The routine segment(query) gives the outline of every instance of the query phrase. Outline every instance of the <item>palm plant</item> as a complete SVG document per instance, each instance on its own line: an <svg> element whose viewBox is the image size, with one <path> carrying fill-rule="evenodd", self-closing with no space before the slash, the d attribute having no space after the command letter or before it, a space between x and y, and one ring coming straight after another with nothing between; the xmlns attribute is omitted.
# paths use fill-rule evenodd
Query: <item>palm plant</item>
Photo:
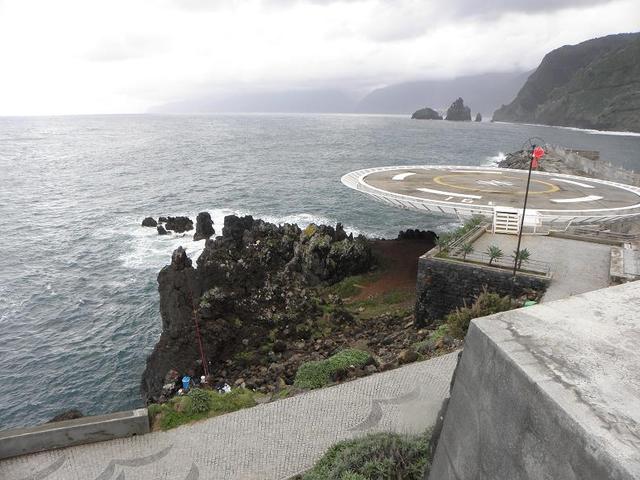
<svg viewBox="0 0 640 480"><path fill-rule="evenodd" d="M449 241L450 241L449 237L445 235L442 235L437 239L436 244L439 250L439 253L445 254L448 252L449 248Z"/></svg>
<svg viewBox="0 0 640 480"><path fill-rule="evenodd" d="M486 253L489 257L489 265L491 265L493 261L502 258L504 255L503 251L497 246L493 245L488 247Z"/></svg>
<svg viewBox="0 0 640 480"><path fill-rule="evenodd" d="M526 249L522 249L518 252L514 251L512 256L516 262L517 266L517 270L522 268L522 262L527 263L529 260L531 256L530 252L525 248Z"/></svg>
<svg viewBox="0 0 640 480"><path fill-rule="evenodd" d="M461 247L461 251L463 256L463 260L466 260L466 256L474 251L472 244L468 243L464 243Z"/></svg>

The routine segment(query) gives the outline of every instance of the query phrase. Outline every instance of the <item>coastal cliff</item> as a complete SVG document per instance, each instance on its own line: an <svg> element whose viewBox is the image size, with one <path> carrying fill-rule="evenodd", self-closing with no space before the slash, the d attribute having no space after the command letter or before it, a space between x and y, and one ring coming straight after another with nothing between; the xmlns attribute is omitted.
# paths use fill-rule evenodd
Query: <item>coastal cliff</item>
<svg viewBox="0 0 640 480"><path fill-rule="evenodd" d="M190 372L199 375L203 372L194 332L194 322L198 321L205 352L213 369L226 365L233 355L252 346L254 350L266 346L266 351L286 348L286 342L309 338L311 334L309 321L322 313L322 302L311 287L334 284L347 276L368 271L374 263L370 245L366 238L347 235L340 225L333 227L311 225L302 231L296 224L279 226L249 217L227 216L224 221L222 236L207 242L195 269L183 248L178 248L173 254L171 264L163 268L158 276L160 307L163 329L160 339L147 361L141 387L144 401L161 401L163 386L177 372ZM332 312L338 322L345 314L337 309Z"/></svg>
<svg viewBox="0 0 640 480"><path fill-rule="evenodd" d="M564 46L548 53L511 103L500 108L493 115L493 121L542 124L583 128L640 132L640 32L607 36L591 40L575 45Z"/></svg>

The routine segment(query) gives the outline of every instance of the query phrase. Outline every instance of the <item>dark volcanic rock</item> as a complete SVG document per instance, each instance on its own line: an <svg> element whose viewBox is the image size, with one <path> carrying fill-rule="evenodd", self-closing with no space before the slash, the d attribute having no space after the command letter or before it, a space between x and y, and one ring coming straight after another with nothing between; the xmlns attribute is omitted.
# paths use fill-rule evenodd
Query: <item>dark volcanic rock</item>
<svg viewBox="0 0 640 480"><path fill-rule="evenodd" d="M147 227L155 227L158 225L157 224L156 220L151 217L146 217L142 222L142 226Z"/></svg>
<svg viewBox="0 0 640 480"><path fill-rule="evenodd" d="M532 123L607 130L640 131L640 96L637 91L640 80L640 32L605 36L574 45L563 46L547 54L535 72L531 75L514 100L508 105L504 105L493 114L493 121Z"/></svg>
<svg viewBox="0 0 640 480"><path fill-rule="evenodd" d="M166 229L161 225L158 225L157 228L158 235L167 235L168 233Z"/></svg>
<svg viewBox="0 0 640 480"><path fill-rule="evenodd" d="M174 252L171 264L162 269L158 276L163 331L159 341L148 359L141 386L143 398L148 402L162 398L163 381L171 368L181 373L192 370L197 377L202 374L193 324L198 321L208 362L217 367L238 365L234 355L251 345L262 345L274 338L282 342L266 347L279 351L273 355L287 355L289 343L312 337L311 320L322 314L319 297L309 286L334 283L350 275L368 271L374 262L369 242L363 237L347 236L341 226L333 227L310 225L302 231L297 225L275 225L249 217L226 216L221 237L208 240L195 269L182 247ZM296 369L292 363L290 368L281 373L291 382Z"/></svg>
<svg viewBox="0 0 640 480"><path fill-rule="evenodd" d="M481 113L478 112L475 118L475 122L482 122L482 117Z"/></svg>
<svg viewBox="0 0 640 480"><path fill-rule="evenodd" d="M62 421L75 419L85 417L79 410L75 409L69 410L56 415L50 420L46 423L50 423Z"/></svg>
<svg viewBox="0 0 640 480"><path fill-rule="evenodd" d="M167 221L167 217L161 216L160 216L158 220L159 223L166 223Z"/></svg>
<svg viewBox="0 0 640 480"><path fill-rule="evenodd" d="M194 241L196 241L204 239L208 239L216 233L213 227L213 222L209 213L207 212L201 212L197 215L196 224L196 231L194 235Z"/></svg>
<svg viewBox="0 0 640 480"><path fill-rule="evenodd" d="M407 229L399 232L397 239L400 240L427 240L435 244L436 240L438 239L438 235L432 231L427 231L416 229Z"/></svg>
<svg viewBox="0 0 640 480"><path fill-rule="evenodd" d="M188 217L184 216L179 216L177 217L168 217L165 226L166 230L172 231L176 233L182 233L193 229L193 222Z"/></svg>
<svg viewBox="0 0 640 480"><path fill-rule="evenodd" d="M442 120L442 116L436 111L428 107L418 110L412 114L412 119L423 119Z"/></svg>
<svg viewBox="0 0 640 480"><path fill-rule="evenodd" d="M447 111L446 120L457 121L471 121L471 112L470 108L464 105L463 99L459 97L458 99L454 101Z"/></svg>

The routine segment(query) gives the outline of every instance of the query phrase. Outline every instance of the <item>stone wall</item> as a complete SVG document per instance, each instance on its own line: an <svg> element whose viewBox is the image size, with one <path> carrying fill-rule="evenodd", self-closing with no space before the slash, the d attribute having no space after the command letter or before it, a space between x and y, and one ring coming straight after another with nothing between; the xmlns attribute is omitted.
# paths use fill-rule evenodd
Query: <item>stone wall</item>
<svg viewBox="0 0 640 480"><path fill-rule="evenodd" d="M12 429L0 432L0 459L42 451L132 436L150 433L150 429L147 408L96 416L89 416L76 419L54 422L32 427Z"/></svg>
<svg viewBox="0 0 640 480"><path fill-rule="evenodd" d="M539 276L518 273L514 284L512 273L508 270L447 259L435 257L435 249L419 258L417 281L417 297L415 311L415 317L416 325L420 327L430 325L437 321L456 308L472 303L475 299L485 288L491 292L495 292L501 295L521 295L524 290L531 289L544 292L549 284L549 279Z"/></svg>
<svg viewBox="0 0 640 480"><path fill-rule="evenodd" d="M640 283L636 282L591 292L566 299L502 313L472 321L458 367L429 479L434 480L471 480L482 479L505 480L546 479L579 480L628 480L640 478L640 405L638 395L640 354L636 343L640 336L640 321L636 312L640 305Z"/></svg>

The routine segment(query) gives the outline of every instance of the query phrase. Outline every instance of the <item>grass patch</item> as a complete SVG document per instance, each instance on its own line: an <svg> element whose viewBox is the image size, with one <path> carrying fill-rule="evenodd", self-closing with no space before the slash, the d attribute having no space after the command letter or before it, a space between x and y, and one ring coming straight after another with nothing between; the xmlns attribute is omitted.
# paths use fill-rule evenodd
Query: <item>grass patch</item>
<svg viewBox="0 0 640 480"><path fill-rule="evenodd" d="M399 313L408 313L412 310L415 297L415 292L411 290L398 289L388 291L374 297L348 303L347 306L352 313L356 313L363 318L371 318L388 312Z"/></svg>
<svg viewBox="0 0 640 480"><path fill-rule="evenodd" d="M340 281L326 288L326 293L336 295L344 299L358 295L363 287L378 280L383 272L379 271L375 272L347 277Z"/></svg>
<svg viewBox="0 0 640 480"><path fill-rule="evenodd" d="M162 430L166 430L199 420L231 412L256 405L256 399L261 395L246 389L237 388L226 394L212 390L198 389L192 389L188 395L175 397L163 404L152 404L147 407L153 427L157 423Z"/></svg>
<svg viewBox="0 0 640 480"><path fill-rule="evenodd" d="M298 388L311 389L324 387L334 381L336 376L347 370L351 366L358 367L362 367L370 363L372 359L371 355L367 352L355 349L346 349L324 360L305 362L298 368L294 382L294 386Z"/></svg>
<svg viewBox="0 0 640 480"><path fill-rule="evenodd" d="M428 476L430 465L428 460L429 440L432 432L428 431L420 435L403 435L395 433L375 433L357 439L340 442L330 448L314 467L301 477L302 480L360 480L381 479L421 480Z"/></svg>
<svg viewBox="0 0 640 480"><path fill-rule="evenodd" d="M429 339L432 341L436 342L443 338L445 335L449 335L450 333L450 328L448 324L444 324L439 326L434 330L434 331L429 334Z"/></svg>

